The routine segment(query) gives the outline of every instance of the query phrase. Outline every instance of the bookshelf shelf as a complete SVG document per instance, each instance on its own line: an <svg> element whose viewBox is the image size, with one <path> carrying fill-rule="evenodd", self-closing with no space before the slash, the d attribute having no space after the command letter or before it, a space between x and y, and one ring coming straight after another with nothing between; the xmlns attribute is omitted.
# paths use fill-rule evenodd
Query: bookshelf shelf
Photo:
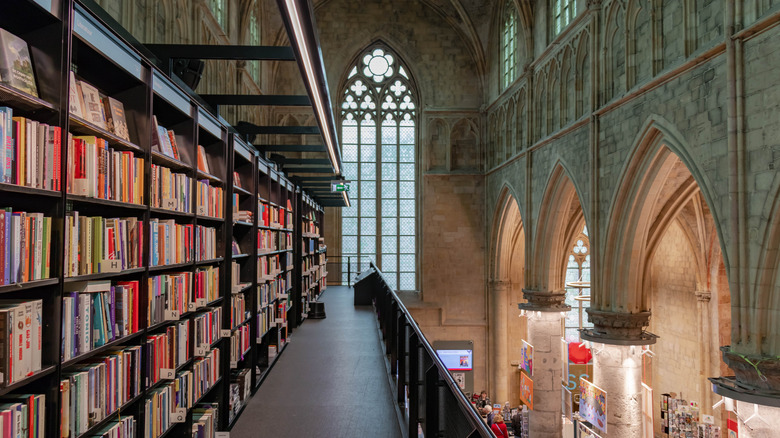
<svg viewBox="0 0 780 438"><path fill-rule="evenodd" d="M211 182L216 183L220 185L224 184L224 181L220 178L216 176L206 172L199 170L197 170L197 178L200 179L207 179Z"/></svg>
<svg viewBox="0 0 780 438"><path fill-rule="evenodd" d="M130 210L144 211L148 208L143 204L137 204L97 198L68 194L66 199L77 204L84 204L97 205L109 207L120 208Z"/></svg>
<svg viewBox="0 0 780 438"><path fill-rule="evenodd" d="M14 283L0 286L0 294L19 291L59 284L59 278L51 278L49 279L36 280L20 283Z"/></svg>
<svg viewBox="0 0 780 438"><path fill-rule="evenodd" d="M144 272L145 268L141 267L139 268L135 268L124 270L120 272L104 273L99 273L75 276L73 277L65 277L64 282L66 283L99 280L109 279L127 276Z"/></svg>
<svg viewBox="0 0 780 438"><path fill-rule="evenodd" d="M255 226L253 224L249 222L239 221L234 221L234 225L236 225L246 227L251 227Z"/></svg>
<svg viewBox="0 0 780 438"><path fill-rule="evenodd" d="M186 263L173 264L149 267L149 272L157 272L171 270L182 270L193 267L193 262L184 262Z"/></svg>
<svg viewBox="0 0 780 438"><path fill-rule="evenodd" d="M232 259L236 260L237 259L247 258L250 257L250 254L234 254L233 256L232 254Z"/></svg>
<svg viewBox="0 0 780 438"><path fill-rule="evenodd" d="M0 101L6 106L11 106L18 110L28 112L45 112L49 114L54 114L57 110L54 105L46 101L0 83Z"/></svg>
<svg viewBox="0 0 780 438"><path fill-rule="evenodd" d="M163 216L169 216L185 218L193 218L196 216L192 213L188 213L172 210L160 208L152 207L150 210L152 214Z"/></svg>
<svg viewBox="0 0 780 438"><path fill-rule="evenodd" d="M0 397L15 391L28 385L40 379L50 375L57 371L57 365L51 365L49 366L44 366L41 370L37 371L32 375L25 378L17 382L0 389Z"/></svg>
<svg viewBox="0 0 780 438"><path fill-rule="evenodd" d="M196 218L200 221L205 222L224 223L226 219L222 218L212 217L211 216L197 215Z"/></svg>
<svg viewBox="0 0 780 438"><path fill-rule="evenodd" d="M199 266L212 264L221 262L225 259L223 257L219 257L217 258L204 260L200 260L195 262L195 265Z"/></svg>
<svg viewBox="0 0 780 438"><path fill-rule="evenodd" d="M191 171L192 166L185 163L172 157L166 155L156 151L152 151L152 162L155 164L167 167L175 170L184 171Z"/></svg>
<svg viewBox="0 0 780 438"><path fill-rule="evenodd" d="M145 333L142 329L137 332L110 342L102 346L84 353L76 357L63 362L62 361L61 368L67 368L76 364L107 351L117 346L133 340L140 337Z"/></svg>
<svg viewBox="0 0 780 438"><path fill-rule="evenodd" d="M251 194L249 191L242 188L234 185L233 188L234 191L240 194L245 195L251 196Z"/></svg>
<svg viewBox="0 0 780 438"><path fill-rule="evenodd" d="M0 183L0 193L4 192L11 193L16 193L28 195L45 196L47 197L58 198L61 196L61 192L35 188L29 187L6 183Z"/></svg>
<svg viewBox="0 0 780 438"><path fill-rule="evenodd" d="M75 134L95 136L105 139L111 145L117 148L135 152L142 155L144 154L144 149L137 145L121 138L77 116L70 115L70 129Z"/></svg>

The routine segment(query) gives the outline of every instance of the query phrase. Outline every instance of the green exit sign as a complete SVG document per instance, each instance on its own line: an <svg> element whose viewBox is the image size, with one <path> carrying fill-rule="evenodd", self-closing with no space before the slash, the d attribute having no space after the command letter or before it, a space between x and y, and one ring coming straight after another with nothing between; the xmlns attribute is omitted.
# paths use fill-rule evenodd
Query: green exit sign
<svg viewBox="0 0 780 438"><path fill-rule="evenodd" d="M351 181L331 181L331 191L334 192L349 192L350 190L350 185Z"/></svg>

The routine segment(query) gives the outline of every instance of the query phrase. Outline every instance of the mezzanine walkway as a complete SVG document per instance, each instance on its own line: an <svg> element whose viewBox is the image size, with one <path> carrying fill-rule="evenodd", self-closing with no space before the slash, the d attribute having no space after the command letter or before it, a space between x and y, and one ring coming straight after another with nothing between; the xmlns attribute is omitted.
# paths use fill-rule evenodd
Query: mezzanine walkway
<svg viewBox="0 0 780 438"><path fill-rule="evenodd" d="M383 356L383 348L377 333L376 316L370 306L353 306L352 288L329 286L320 299L325 303L326 319L320 320L307 319L292 335L291 341L231 431L231 438L254 437L400 437L401 435Z"/></svg>

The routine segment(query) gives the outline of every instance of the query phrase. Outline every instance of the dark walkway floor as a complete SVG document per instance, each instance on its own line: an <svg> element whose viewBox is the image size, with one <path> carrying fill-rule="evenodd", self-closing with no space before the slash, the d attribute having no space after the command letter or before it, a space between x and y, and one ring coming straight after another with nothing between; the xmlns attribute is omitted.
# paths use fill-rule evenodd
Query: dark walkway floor
<svg viewBox="0 0 780 438"><path fill-rule="evenodd" d="M254 437L401 437L384 362L383 353L376 326L376 317L371 307L366 306L354 307L352 288L330 286L320 298L325 303L326 319L320 320L307 319L293 334L291 341L231 431L231 438Z"/></svg>

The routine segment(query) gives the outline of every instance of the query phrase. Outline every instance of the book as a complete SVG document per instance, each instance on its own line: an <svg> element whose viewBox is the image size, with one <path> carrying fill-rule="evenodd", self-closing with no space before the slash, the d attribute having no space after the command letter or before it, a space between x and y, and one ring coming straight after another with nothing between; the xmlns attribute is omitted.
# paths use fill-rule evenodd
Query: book
<svg viewBox="0 0 780 438"><path fill-rule="evenodd" d="M119 101L109 96L106 96L103 101L107 124L110 131L117 136L125 140L130 141L130 138L128 125L123 104Z"/></svg>
<svg viewBox="0 0 780 438"><path fill-rule="evenodd" d="M24 40L9 32L4 29L0 28L0 83L4 84L33 96L38 97L38 95L33 66L28 45Z"/></svg>
<svg viewBox="0 0 780 438"><path fill-rule="evenodd" d="M70 277L75 276L111 272L118 272L139 267L143 256L143 222L136 217L116 218L88 217L79 215L77 211L71 211L66 214L65 223L65 275ZM101 246L95 242L102 242Z"/></svg>
<svg viewBox="0 0 780 438"><path fill-rule="evenodd" d="M79 81L80 88L82 93L82 97L84 105L84 119L96 126L102 129L106 130L106 120L103 107L98 89L84 81Z"/></svg>
<svg viewBox="0 0 780 438"><path fill-rule="evenodd" d="M210 174L210 169L208 161L208 157L204 147L198 144L197 148L198 152L197 157L197 167L199 171L204 172Z"/></svg>
<svg viewBox="0 0 780 438"><path fill-rule="evenodd" d="M83 100L82 93L79 81L76 80L75 73L71 70L69 74L69 113L80 118L85 119L84 101Z"/></svg>

